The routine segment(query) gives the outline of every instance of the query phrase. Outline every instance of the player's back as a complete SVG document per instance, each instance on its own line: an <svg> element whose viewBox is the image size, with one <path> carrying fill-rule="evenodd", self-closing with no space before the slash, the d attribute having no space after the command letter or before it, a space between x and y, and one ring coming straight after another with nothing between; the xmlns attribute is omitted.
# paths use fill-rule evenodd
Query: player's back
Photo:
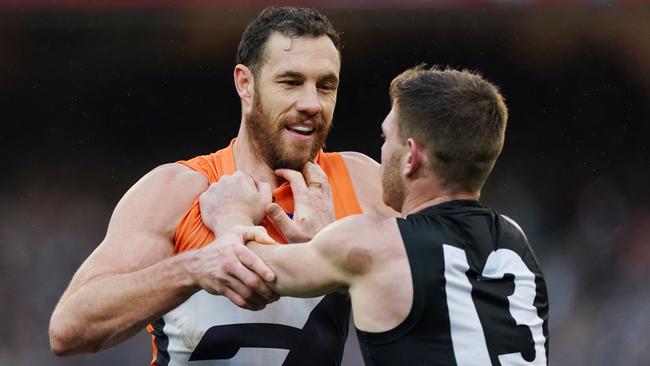
<svg viewBox="0 0 650 366"><path fill-rule="evenodd" d="M463 200L448 202L431 207L397 221L409 262L413 284L413 303L409 314L401 324L387 332L373 333L357 330L366 365L525 365L547 365L548 333L547 329L548 307L546 290L543 275L525 236L519 227L508 219L474 201Z"/></svg>

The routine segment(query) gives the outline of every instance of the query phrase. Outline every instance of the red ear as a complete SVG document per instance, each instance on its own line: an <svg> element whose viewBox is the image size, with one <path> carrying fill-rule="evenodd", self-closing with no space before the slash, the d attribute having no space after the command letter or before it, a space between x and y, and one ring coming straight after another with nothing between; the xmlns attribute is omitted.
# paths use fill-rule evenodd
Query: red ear
<svg viewBox="0 0 650 366"><path fill-rule="evenodd" d="M407 160L405 165L404 172L405 176L410 177L416 173L422 164L422 152L416 142L411 138L407 138L407 146L409 150L407 156Z"/></svg>
<svg viewBox="0 0 650 366"><path fill-rule="evenodd" d="M253 97L254 81L252 73L248 67L241 64L235 66L233 74L235 87L238 94L243 103L248 105L252 104Z"/></svg>

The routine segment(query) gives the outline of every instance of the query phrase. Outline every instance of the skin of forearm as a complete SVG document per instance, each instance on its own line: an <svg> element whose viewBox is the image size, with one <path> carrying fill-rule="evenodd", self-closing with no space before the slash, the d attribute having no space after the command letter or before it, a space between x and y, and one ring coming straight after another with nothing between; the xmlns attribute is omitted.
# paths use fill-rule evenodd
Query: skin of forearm
<svg viewBox="0 0 650 366"><path fill-rule="evenodd" d="M149 323L181 304L199 289L195 284L187 269L192 260L192 253L188 252L162 261L156 264L136 272L119 274L104 274L90 279L73 293L63 302L58 305L53 314L51 322L50 333L52 347L56 354L67 355L85 352L93 352L116 345L132 336Z"/></svg>
<svg viewBox="0 0 650 366"><path fill-rule="evenodd" d="M227 232L237 226L251 226L255 224L249 216L232 213L227 216L221 217L208 225L217 237Z"/></svg>
<svg viewBox="0 0 650 366"><path fill-rule="evenodd" d="M346 287L342 284L331 280L317 270L317 268L312 268L311 264L318 261L313 250L309 250L305 246L311 245L309 243L276 245L261 244L254 242L250 242L246 245L255 252L271 269L276 275L276 280L268 284L274 291L282 296L288 296L305 298L314 297L341 290L345 290Z"/></svg>

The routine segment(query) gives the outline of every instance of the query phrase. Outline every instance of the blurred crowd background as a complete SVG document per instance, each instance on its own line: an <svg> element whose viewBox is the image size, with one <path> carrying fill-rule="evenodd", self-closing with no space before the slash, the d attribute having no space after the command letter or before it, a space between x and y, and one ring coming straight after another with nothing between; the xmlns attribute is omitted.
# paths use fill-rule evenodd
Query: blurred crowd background
<svg viewBox="0 0 650 366"><path fill-rule="evenodd" d="M379 159L380 123L389 110L388 84L397 73L420 62L478 70L501 87L511 111L505 147L483 194L482 202L517 220L525 229L544 269L550 291L550 365L650 365L650 198L648 192L650 165L650 1L390 1L303 1L287 4L316 6L343 32L342 75L334 126L326 150L357 150ZM227 144L237 131L240 119L239 102L232 83L235 50L244 27L266 3L259 1L36 1L0 0L0 147L3 166L0 183L0 365L147 365L151 357L150 341L144 333L118 347L92 355L58 358L49 352L47 326L52 309L77 267L102 239L114 205L131 185L157 165L215 151ZM352 335L344 365L361 363Z"/></svg>

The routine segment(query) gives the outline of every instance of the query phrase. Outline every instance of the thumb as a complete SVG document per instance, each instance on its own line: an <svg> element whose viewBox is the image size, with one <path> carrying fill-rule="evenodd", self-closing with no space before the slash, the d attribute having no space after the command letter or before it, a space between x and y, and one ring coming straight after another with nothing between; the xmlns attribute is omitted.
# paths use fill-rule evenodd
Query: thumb
<svg viewBox="0 0 650 366"><path fill-rule="evenodd" d="M270 203L266 208L266 212L270 219L274 221L278 226L282 232L286 236L284 237L290 236L294 228L294 223L279 205L275 203Z"/></svg>
<svg viewBox="0 0 650 366"><path fill-rule="evenodd" d="M245 242L251 241L255 241L262 244L272 244L276 243L274 239L269 235L264 227L260 226L250 226L242 231L242 236Z"/></svg>

